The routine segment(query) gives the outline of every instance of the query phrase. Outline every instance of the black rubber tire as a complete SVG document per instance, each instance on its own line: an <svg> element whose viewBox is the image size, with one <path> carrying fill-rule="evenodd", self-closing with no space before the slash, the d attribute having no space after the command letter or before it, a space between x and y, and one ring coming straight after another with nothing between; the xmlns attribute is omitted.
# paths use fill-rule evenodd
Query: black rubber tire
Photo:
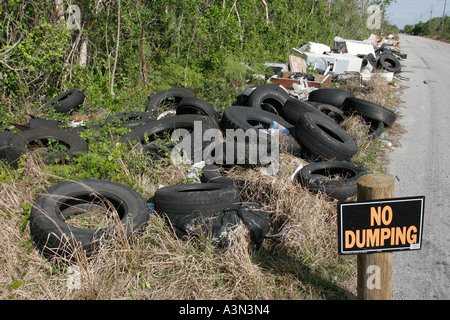
<svg viewBox="0 0 450 320"><path fill-rule="evenodd" d="M170 101L174 103L174 104L178 104L183 98L188 97L192 97L196 95L193 92L187 89L183 88L173 88L164 90L157 93L150 97L145 111L153 113L154 117L158 115L160 106Z"/></svg>
<svg viewBox="0 0 450 320"><path fill-rule="evenodd" d="M24 154L30 151L28 147L29 144L35 141L44 141L50 139L54 139L64 144L68 149L66 152L40 153L46 164L54 164L57 159L63 161L66 157L73 158L78 153L87 152L89 148L88 144L80 137L74 133L69 132L56 129L35 129L25 131L11 135L9 142L9 146L7 150L7 159L13 168L17 168L17 160Z"/></svg>
<svg viewBox="0 0 450 320"><path fill-rule="evenodd" d="M228 185L234 185L234 181L235 180L224 177L220 172L219 166L212 164L206 164L202 169L202 174L200 178L201 182L204 183L218 183Z"/></svg>
<svg viewBox="0 0 450 320"><path fill-rule="evenodd" d="M294 126L281 117L273 113L266 111L253 108L238 106L232 106L225 109L222 117L221 124L224 130L229 129L242 129L245 131L252 128L257 128L264 129L268 129L273 121L288 129L291 135L294 127ZM301 147L293 137L289 136L282 136L280 140L281 151L289 153L298 157L301 153ZM267 138L268 146L270 146L270 142Z"/></svg>
<svg viewBox="0 0 450 320"><path fill-rule="evenodd" d="M317 102L310 101L309 103L313 106L318 110L323 113L337 123L341 123L347 119L347 117L342 109L331 105Z"/></svg>
<svg viewBox="0 0 450 320"><path fill-rule="evenodd" d="M179 115L155 120L133 130L127 134L122 137L120 141L123 143L131 143L134 141L139 144L143 142L146 134L151 141L152 136L160 133L166 131L182 128L190 130L193 130L195 121L202 121L202 131L213 128L219 129L217 125L210 117L199 115L184 114L186 115Z"/></svg>
<svg viewBox="0 0 450 320"><path fill-rule="evenodd" d="M281 117L273 113L267 111L241 106L230 106L225 109L222 118L221 123L222 129L243 129L244 131L253 128L268 129L273 121L275 121L290 131L294 126Z"/></svg>
<svg viewBox="0 0 450 320"><path fill-rule="evenodd" d="M84 102L85 97L84 93L85 89L81 91L76 87L64 92L56 97L52 99L44 105L45 108L52 107L54 108L56 112L62 113L66 113L72 109L80 105Z"/></svg>
<svg viewBox="0 0 450 320"><path fill-rule="evenodd" d="M220 171L220 167L216 165L212 164L209 164L204 166L202 170L202 174L199 180L203 183L217 183L225 185L233 185L239 188L240 189L245 185L245 181L243 180L236 180L228 178L222 175Z"/></svg>
<svg viewBox="0 0 450 320"><path fill-rule="evenodd" d="M362 67L364 67L369 64L375 69L377 68L377 61L374 55L370 53L362 58L363 59L362 63Z"/></svg>
<svg viewBox="0 0 450 320"><path fill-rule="evenodd" d="M259 86L252 91L246 102L246 105L252 108L263 110L267 111L272 113L279 114L287 100L290 98L289 94L283 89L276 85L272 84L266 84Z"/></svg>
<svg viewBox="0 0 450 320"><path fill-rule="evenodd" d="M332 105L336 107L341 107L347 97L354 97L354 94L351 92L343 89L333 88L321 88L310 92L307 102L310 101L318 102Z"/></svg>
<svg viewBox="0 0 450 320"><path fill-rule="evenodd" d="M380 121L384 123L388 127L394 124L396 120L396 115L393 111L386 108L373 102L358 98L354 97L351 97L346 99L342 107L344 111L350 114L355 113L360 115L364 118L370 120Z"/></svg>
<svg viewBox="0 0 450 320"><path fill-rule="evenodd" d="M324 160L348 160L358 152L358 146L353 137L346 132L338 125L323 115L319 115L315 113L306 113L299 118L294 131L294 136L304 149L313 156L318 157Z"/></svg>
<svg viewBox="0 0 450 320"><path fill-rule="evenodd" d="M3 147L9 145L9 142L12 135L14 134L12 130L6 129L7 130L0 131L0 147Z"/></svg>
<svg viewBox="0 0 450 320"><path fill-rule="evenodd" d="M7 150L9 147L9 142L10 138L13 134L13 132L9 130L2 130L4 131L0 131L0 159L6 159L7 157Z"/></svg>
<svg viewBox="0 0 450 320"><path fill-rule="evenodd" d="M51 120L36 118L31 118L28 123L27 126L31 129L47 128L50 129L59 129L65 125L61 122L56 120Z"/></svg>
<svg viewBox="0 0 450 320"><path fill-rule="evenodd" d="M380 55L377 61L377 67L379 68L383 68L389 72L400 73L402 69L401 63L400 62L393 54L387 53L388 54L384 54Z"/></svg>
<svg viewBox="0 0 450 320"><path fill-rule="evenodd" d="M381 46L375 49L375 53L378 57L379 56L383 54L387 54L391 52L390 48L386 45L388 44L382 44Z"/></svg>
<svg viewBox="0 0 450 320"><path fill-rule="evenodd" d="M80 244L89 256L94 252L103 239L110 239L117 230L115 226L100 228L98 230L77 228L66 222L62 212L66 217L77 212L67 213L66 210L71 207L75 207L90 203L107 208L112 206L117 212L127 236L131 236L135 232L142 230L149 218L149 210L146 201L135 191L126 186L111 181L92 179L83 179L68 181L55 185L44 191L34 201L29 218L30 232L36 244L37 248L47 256L59 256L70 257L75 244Z"/></svg>
<svg viewBox="0 0 450 320"><path fill-rule="evenodd" d="M213 146L215 149L204 149L204 156L203 160L208 165L233 166L233 165L246 166L263 166L271 164L275 161L277 161L275 153L272 153L272 144L270 138L268 136L266 153L262 154L257 140L255 144L247 139L242 140L236 139L233 143L233 154L228 154L226 142ZM302 156L301 147L295 139L296 138L281 136L279 143L279 152L291 154L298 157ZM222 157L220 157L215 152L221 149L222 151ZM243 141L243 149L239 149Z"/></svg>
<svg viewBox="0 0 450 320"><path fill-rule="evenodd" d="M299 172L296 178L299 183L310 191L315 193L322 192L332 199L336 199L340 201L344 201L350 197L356 196L357 188L357 181L362 175L368 174L366 170L351 163L343 161L326 161L312 163L302 168ZM339 176L342 179L328 179L326 178Z"/></svg>
<svg viewBox="0 0 450 320"><path fill-rule="evenodd" d="M258 86L250 86L252 87L247 87L244 91L237 96L234 105L241 106L247 106L247 102L249 97L251 94Z"/></svg>
<svg viewBox="0 0 450 320"><path fill-rule="evenodd" d="M228 209L237 208L240 202L240 198L239 189L233 185L214 183L198 183L196 184L184 184L165 187L156 190L154 197L155 211L160 214L165 214L169 217L175 215L187 215L197 211L204 216L209 216L216 215L223 212L223 210Z"/></svg>
<svg viewBox="0 0 450 320"><path fill-rule="evenodd" d="M152 121L154 121L152 113L148 112L125 112L121 113L107 117L104 121L105 125L114 125L134 129Z"/></svg>
<svg viewBox="0 0 450 320"><path fill-rule="evenodd" d="M176 115L189 114L196 114L208 116L212 118L216 123L219 123L219 117L217 112L212 105L205 101L199 98L195 97L184 97L178 104L176 110Z"/></svg>
<svg viewBox="0 0 450 320"><path fill-rule="evenodd" d="M317 113L318 115L322 113L316 109L312 104L306 101L301 100L294 98L289 98L286 102L280 114L281 117L289 123L296 124L301 116L307 112Z"/></svg>
<svg viewBox="0 0 450 320"><path fill-rule="evenodd" d="M302 148L300 144L297 141L294 136L280 136L280 152L290 154L296 157L301 157L302 155Z"/></svg>
<svg viewBox="0 0 450 320"><path fill-rule="evenodd" d="M371 125L370 129L370 132L364 137L363 138L367 140L371 140L376 138L380 136L383 131L385 127L384 123L381 121L375 121L369 124Z"/></svg>
<svg viewBox="0 0 450 320"><path fill-rule="evenodd" d="M142 146L144 151L152 151L156 153L156 146L153 142L155 137L164 132L170 132L176 129L181 129L194 130L195 121L202 121L202 138L204 132L209 129L218 129L217 123L213 121L210 117L199 115L186 114L184 115L179 115L160 119L153 121L135 129L123 136L120 140L121 143L126 143L135 146ZM192 139L191 160L196 154L194 139ZM202 143L202 150L212 142L204 141ZM149 138L150 142L147 146L143 145L146 136ZM174 147L173 143L171 143L166 146L170 149Z"/></svg>

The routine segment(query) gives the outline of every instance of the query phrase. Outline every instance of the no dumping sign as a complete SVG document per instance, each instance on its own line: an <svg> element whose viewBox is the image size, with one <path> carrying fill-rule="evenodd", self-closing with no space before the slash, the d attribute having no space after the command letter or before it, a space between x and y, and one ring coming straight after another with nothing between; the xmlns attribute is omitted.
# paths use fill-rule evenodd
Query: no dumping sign
<svg viewBox="0 0 450 320"><path fill-rule="evenodd" d="M351 202L338 204L338 252L343 255L406 250L420 250L422 243L422 237L425 196L415 197Z"/></svg>

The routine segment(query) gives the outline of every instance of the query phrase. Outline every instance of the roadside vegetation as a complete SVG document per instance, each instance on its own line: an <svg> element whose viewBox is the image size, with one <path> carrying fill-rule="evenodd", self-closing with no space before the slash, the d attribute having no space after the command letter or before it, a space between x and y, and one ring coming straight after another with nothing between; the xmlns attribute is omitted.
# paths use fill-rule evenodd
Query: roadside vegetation
<svg viewBox="0 0 450 320"><path fill-rule="evenodd" d="M404 33L408 34L421 36L430 37L436 40L440 40L448 42L450 41L450 17L446 15L445 18L439 17L433 18L425 22L420 22L414 25L405 25L403 31Z"/></svg>
<svg viewBox="0 0 450 320"><path fill-rule="evenodd" d="M26 123L30 116L59 120L65 123L82 118L88 128L79 135L89 143L89 151L64 165L46 165L36 156L24 157L15 171L3 159L0 163L0 299L7 299L353 299L356 287L356 258L337 255L336 201L331 201L323 194L313 194L289 179L296 167L292 156L282 153L280 174L276 179L259 174L259 168L229 172L230 176L247 180L242 196L264 206L272 218L271 233L260 248L249 246L248 231L242 226L234 232L236 239L227 248L217 248L207 237L189 241L177 239L172 229L157 215L153 215L143 233L133 238L117 238L88 259L80 250L75 263L81 278L81 288L75 289L68 284L73 272L62 259L46 260L35 248L29 233L28 219L33 201L40 192L57 183L71 179L92 178L115 181L133 188L150 202L158 186L191 182L187 177L189 166L172 164L169 158L156 161L117 142L130 129L106 126L99 130L91 128L111 115L127 111L144 111L149 95L173 87L187 87L217 108L229 107L246 87L264 83L252 74L271 75L263 64L267 61L285 62L292 49L310 40L331 45L335 36L354 39L365 39L371 34L365 27L364 1L206 1L202 0L130 1L76 1L81 10L81 29L67 29L68 15L63 19L57 14L61 1L44 1L10 0L0 4L0 44L0 129L15 129L10 123ZM389 85L382 77L375 77L364 88L355 82L332 83L337 87L353 91L356 96L398 110L400 103L395 82ZM361 149L352 161L372 172L384 172L389 146L380 137L372 141L357 141ZM86 100L81 107L65 115L43 106L50 98L71 87L86 88ZM348 125L354 134L362 136L367 128L354 116ZM397 147L395 138L402 130L397 123L387 130L389 142ZM76 224L95 228L97 222L79 216ZM285 224L290 224L285 234L274 236ZM53 141L48 141L52 149L64 148ZM385 6L391 1L380 1Z"/></svg>

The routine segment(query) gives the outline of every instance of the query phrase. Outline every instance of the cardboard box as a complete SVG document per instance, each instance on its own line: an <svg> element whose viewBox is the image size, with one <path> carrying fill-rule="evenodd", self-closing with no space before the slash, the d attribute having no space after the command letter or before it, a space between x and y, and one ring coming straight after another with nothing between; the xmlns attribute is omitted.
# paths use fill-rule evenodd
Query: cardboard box
<svg viewBox="0 0 450 320"><path fill-rule="evenodd" d="M290 79L288 78L293 74L290 72L284 72L282 78L272 77L268 80L269 82L274 84L283 86L285 89L289 90L293 90L293 83L300 84L300 80ZM324 76L324 75L317 74L313 74L315 79L313 80L315 81L307 81L309 87L320 88L325 88L330 86L331 84L331 75Z"/></svg>

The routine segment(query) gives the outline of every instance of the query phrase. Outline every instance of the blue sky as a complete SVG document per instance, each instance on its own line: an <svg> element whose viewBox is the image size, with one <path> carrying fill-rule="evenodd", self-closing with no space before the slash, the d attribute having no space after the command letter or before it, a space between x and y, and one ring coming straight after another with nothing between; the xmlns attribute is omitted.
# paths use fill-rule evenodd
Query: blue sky
<svg viewBox="0 0 450 320"><path fill-rule="evenodd" d="M396 2L390 5L387 11L387 20L391 23L396 25L401 29L407 24L413 25L420 22L421 16L424 23L430 19L430 13L432 8L432 17L442 17L443 13L445 0L397 0ZM446 12L449 16L450 8L450 0L447 1Z"/></svg>

